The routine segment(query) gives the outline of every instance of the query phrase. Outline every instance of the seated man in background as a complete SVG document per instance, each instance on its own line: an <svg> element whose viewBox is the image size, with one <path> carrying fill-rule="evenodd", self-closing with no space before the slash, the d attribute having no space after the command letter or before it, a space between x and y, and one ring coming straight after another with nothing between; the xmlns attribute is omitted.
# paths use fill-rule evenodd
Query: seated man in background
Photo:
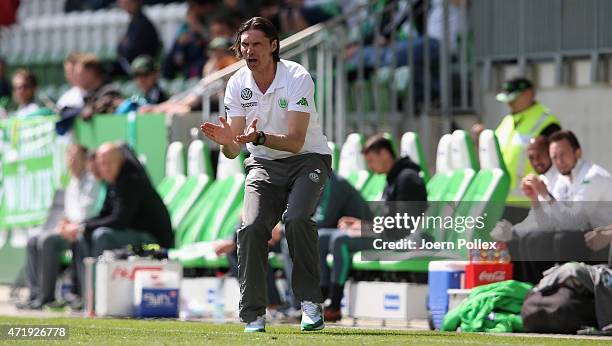
<svg viewBox="0 0 612 346"><path fill-rule="evenodd" d="M167 100L168 96L164 90L158 85L159 77L159 70L152 58L146 55L143 55L136 58L132 63L131 70L135 83L143 97L146 99L147 103L153 105L161 103Z"/></svg>
<svg viewBox="0 0 612 346"><path fill-rule="evenodd" d="M612 178L608 172L600 166L583 160L581 145L572 131L562 130L550 136L549 155L559 175L554 182L532 174L525 177L521 183L522 192L531 200L532 207L527 218L523 222L511 227L511 232L520 239L520 259L530 261L535 267L524 280L536 283L541 279L543 270L550 266L551 262L574 260L585 261L597 260L601 256L592 252L585 240L586 235L590 230L612 224ZM492 233L492 237L502 240L499 234L507 234L510 227L501 222Z"/></svg>
<svg viewBox="0 0 612 346"><path fill-rule="evenodd" d="M23 118L37 111L41 107L35 102L35 98L37 87L37 80L35 76L30 70L20 69L14 73L12 80L13 101L17 104L18 108L14 115L19 118Z"/></svg>
<svg viewBox="0 0 612 346"><path fill-rule="evenodd" d="M406 201L427 202L427 194L424 181L419 175L420 167L408 157L398 159L393 148L391 141L380 135L376 135L368 139L362 152L365 157L368 167L373 172L379 174L386 174L386 183L381 200L387 202L400 201ZM341 320L340 304L343 296L344 286L351 264L352 254L358 251L373 249L372 238L362 236L362 226L368 220L349 216L340 218L337 225L338 231L329 239L329 252L334 255L331 273L331 284L330 289L331 303L325 310L325 320L331 322ZM411 210L412 215L418 215L425 210L425 202L416 207L423 210Z"/></svg>
<svg viewBox="0 0 612 346"><path fill-rule="evenodd" d="M60 257L71 245L65 237L68 224L82 222L87 218L94 216L98 212L97 206L100 190L100 186L92 174L86 168L86 149L78 144L73 144L68 147L66 159L71 178L64 195L64 215L56 226L55 230L45 229L37 235L30 238L27 245L26 270L26 281L30 291L30 296L27 302L18 306L23 308L40 309L45 305L55 301L55 294L56 282L60 268Z"/></svg>
<svg viewBox="0 0 612 346"><path fill-rule="evenodd" d="M81 223L71 223L66 226L68 239L77 240L75 259L81 280L84 272L83 261L84 257L96 257L102 254L104 250L116 249L124 246L151 243L156 243L165 248L173 247L174 237L169 214L161 198L156 191L146 173L134 162L127 155L120 145L113 143L105 143L96 151L96 164L101 177L108 183L106 199L99 215L88 219Z"/></svg>

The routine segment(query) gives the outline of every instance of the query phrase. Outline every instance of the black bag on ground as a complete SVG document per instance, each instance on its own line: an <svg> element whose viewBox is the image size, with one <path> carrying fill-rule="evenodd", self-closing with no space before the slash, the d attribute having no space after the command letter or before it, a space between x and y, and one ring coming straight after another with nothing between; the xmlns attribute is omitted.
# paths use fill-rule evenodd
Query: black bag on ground
<svg viewBox="0 0 612 346"><path fill-rule="evenodd" d="M597 326L594 298L592 294L586 293L578 293L570 288L564 287L560 287L556 290L550 290L545 292L537 291L533 291L528 294L523 304L521 311L521 315L525 329L529 332L541 333L575 334L578 330L588 326Z"/></svg>

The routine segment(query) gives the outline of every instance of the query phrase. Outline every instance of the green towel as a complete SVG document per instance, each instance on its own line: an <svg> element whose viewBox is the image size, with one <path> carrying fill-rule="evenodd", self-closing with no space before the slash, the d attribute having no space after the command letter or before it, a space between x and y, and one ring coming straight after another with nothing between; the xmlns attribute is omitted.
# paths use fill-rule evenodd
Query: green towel
<svg viewBox="0 0 612 346"><path fill-rule="evenodd" d="M467 300L452 310L448 312L444 318L441 330L446 331L454 331L460 327L462 332L517 332L524 331L522 320L520 316L520 311L524 300L528 292L533 286L530 284L511 280L475 287L471 292Z"/></svg>

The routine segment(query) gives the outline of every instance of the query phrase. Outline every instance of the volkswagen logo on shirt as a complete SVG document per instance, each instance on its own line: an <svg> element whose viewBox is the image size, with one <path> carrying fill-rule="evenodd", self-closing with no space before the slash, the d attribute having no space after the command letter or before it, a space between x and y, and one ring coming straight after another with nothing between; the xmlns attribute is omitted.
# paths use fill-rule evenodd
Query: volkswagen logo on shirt
<svg viewBox="0 0 612 346"><path fill-rule="evenodd" d="M252 90L249 88L243 88L241 92L241 97L243 100L247 100L251 99L252 95Z"/></svg>

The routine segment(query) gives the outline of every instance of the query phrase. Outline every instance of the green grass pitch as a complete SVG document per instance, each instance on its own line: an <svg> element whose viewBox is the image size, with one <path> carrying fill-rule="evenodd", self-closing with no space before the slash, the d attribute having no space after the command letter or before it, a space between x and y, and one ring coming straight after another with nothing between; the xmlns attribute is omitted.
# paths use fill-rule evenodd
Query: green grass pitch
<svg viewBox="0 0 612 346"><path fill-rule="evenodd" d="M267 333L248 334L242 333L243 325L237 324L227 324L219 325L196 322L184 322L168 320L95 319L75 318L28 318L0 317L0 325L33 324L64 324L69 326L69 340L55 341L10 341L10 344L60 344L83 345L186 345L204 344L218 346L224 345L267 344L315 345L425 345L429 346L442 345L562 345L610 345L611 340L586 340L544 337L508 336L462 333L446 333L430 331L407 331L328 327L322 331L307 333L300 333L298 325L267 325ZM6 344L7 340L0 340L0 344Z"/></svg>

